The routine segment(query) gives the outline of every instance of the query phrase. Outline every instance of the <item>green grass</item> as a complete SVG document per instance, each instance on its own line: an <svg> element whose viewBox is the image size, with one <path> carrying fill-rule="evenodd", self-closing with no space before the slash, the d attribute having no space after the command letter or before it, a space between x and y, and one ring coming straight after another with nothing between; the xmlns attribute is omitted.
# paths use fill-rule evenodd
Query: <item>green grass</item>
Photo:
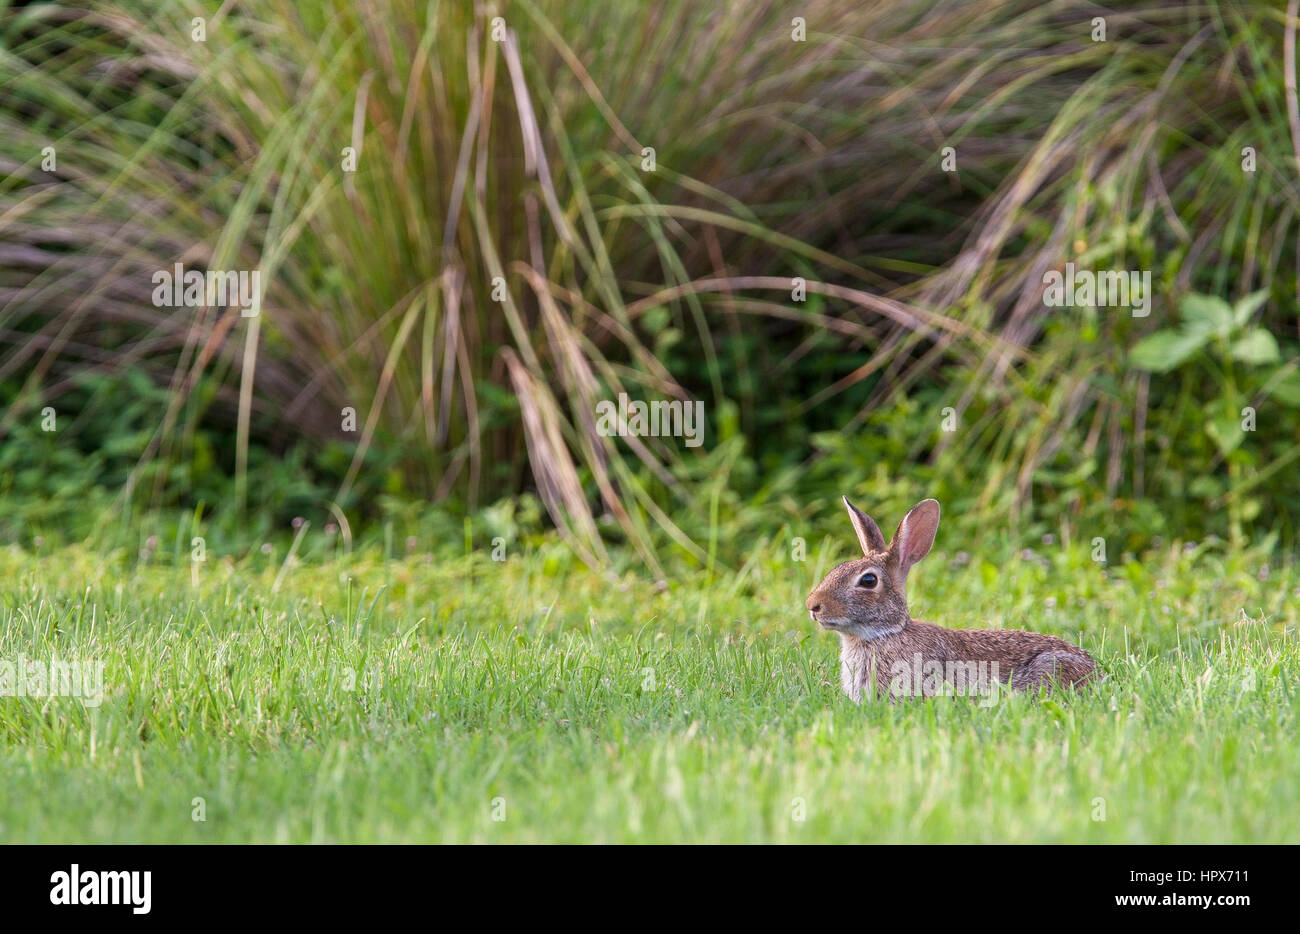
<svg viewBox="0 0 1300 934"><path fill-rule="evenodd" d="M1300 663L1296 640L1297 568L1265 570L1258 554L1175 547L1102 572L1081 549L1044 545L1037 556L932 556L912 574L914 615L956 626L1028 626L1078 639L1098 656L1108 678L1087 696L1006 699L989 708L964 698L855 706L839 694L835 639L810 627L801 600L835 555L830 542L803 564L771 547L736 575L655 585L581 570L558 544L544 543L498 564L482 555L385 561L375 553L291 566L273 594L282 559L257 553L237 563L213 556L194 571L79 547L38 555L12 547L0 551L0 659L100 659L106 663L104 702L90 709L76 699L0 698L0 842L1080 841L1084 842L1297 841L1300 835L1300 750L1295 742ZM191 820L196 797L205 798L206 822ZM491 819L498 797L506 820Z"/></svg>

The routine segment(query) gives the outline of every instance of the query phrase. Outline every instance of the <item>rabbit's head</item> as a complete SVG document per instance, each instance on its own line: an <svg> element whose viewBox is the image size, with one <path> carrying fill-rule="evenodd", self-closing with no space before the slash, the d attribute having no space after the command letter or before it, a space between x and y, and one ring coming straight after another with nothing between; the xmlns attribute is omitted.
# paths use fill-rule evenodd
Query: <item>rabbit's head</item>
<svg viewBox="0 0 1300 934"><path fill-rule="evenodd" d="M906 577L911 566L929 553L935 537L940 514L939 502L925 499L912 508L899 526L891 542L886 544L878 526L871 518L851 504L845 496L844 501L864 554L863 558L843 563L831 570L807 598L806 605L813 620L825 628L848 633L865 640L880 638L901 631L910 620L905 591Z"/></svg>

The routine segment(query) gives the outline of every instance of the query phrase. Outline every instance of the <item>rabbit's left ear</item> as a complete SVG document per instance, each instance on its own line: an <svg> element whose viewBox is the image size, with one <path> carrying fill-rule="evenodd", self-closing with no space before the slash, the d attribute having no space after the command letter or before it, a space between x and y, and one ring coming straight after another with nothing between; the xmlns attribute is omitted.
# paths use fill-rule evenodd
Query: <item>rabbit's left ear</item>
<svg viewBox="0 0 1300 934"><path fill-rule="evenodd" d="M863 551L865 555L885 551L887 546L882 533L874 520L856 507L844 495L843 500Z"/></svg>
<svg viewBox="0 0 1300 934"><path fill-rule="evenodd" d="M935 499L925 499L912 508L899 526L889 547L890 550L898 559L905 578L911 566L926 556L930 551L936 535L940 516L940 505Z"/></svg>

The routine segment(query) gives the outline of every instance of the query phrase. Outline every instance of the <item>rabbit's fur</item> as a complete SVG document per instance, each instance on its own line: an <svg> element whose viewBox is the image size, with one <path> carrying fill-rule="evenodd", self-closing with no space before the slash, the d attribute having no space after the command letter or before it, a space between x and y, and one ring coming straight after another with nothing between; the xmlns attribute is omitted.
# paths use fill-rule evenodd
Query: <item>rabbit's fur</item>
<svg viewBox="0 0 1300 934"><path fill-rule="evenodd" d="M856 703L873 684L877 697L953 693L988 693L1007 683L1015 690L1078 686L1092 679L1096 662L1082 649L1051 635L1013 630L955 630L912 619L907 607L905 585L909 568L931 551L941 511L936 500L926 499L911 509L888 544L874 521L843 498L865 557L834 567L808 597L805 605L816 623L841 635L841 676L843 689Z"/></svg>

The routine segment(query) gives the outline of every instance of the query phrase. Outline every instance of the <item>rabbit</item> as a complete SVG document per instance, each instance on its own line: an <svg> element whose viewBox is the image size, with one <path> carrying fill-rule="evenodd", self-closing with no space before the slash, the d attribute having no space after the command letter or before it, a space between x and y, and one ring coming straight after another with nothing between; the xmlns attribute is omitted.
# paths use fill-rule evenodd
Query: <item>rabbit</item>
<svg viewBox="0 0 1300 934"><path fill-rule="evenodd" d="M1082 649L1052 635L1012 630L954 630L910 618L904 589L909 569L931 551L941 513L938 501L926 498L909 511L888 546L876 523L844 497L844 501L865 557L838 565L827 574L805 601L813 621L841 635L841 682L844 691L856 704L873 685L877 698L962 693L995 694L1007 681L1013 690L1051 690L1062 685L1078 688L1092 679L1097 663Z"/></svg>

